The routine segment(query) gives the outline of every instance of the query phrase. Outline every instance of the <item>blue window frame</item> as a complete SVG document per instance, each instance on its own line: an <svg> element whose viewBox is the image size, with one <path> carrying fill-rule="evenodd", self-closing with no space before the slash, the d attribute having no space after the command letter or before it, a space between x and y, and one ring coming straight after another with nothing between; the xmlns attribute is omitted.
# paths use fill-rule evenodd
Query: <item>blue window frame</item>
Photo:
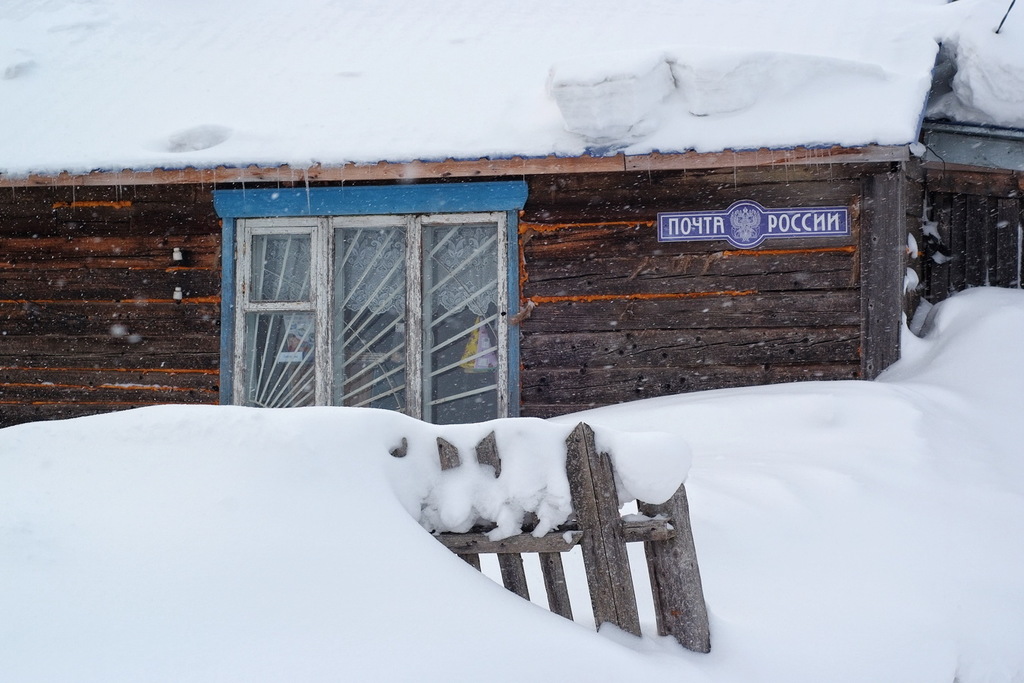
<svg viewBox="0 0 1024 683"><path fill-rule="evenodd" d="M468 183L297 189L215 190L214 205L223 220L223 291L221 357L221 402L269 406L315 405L358 405L396 409L433 422L475 421L518 414L519 335L509 327L519 305L517 213L526 200L525 182L476 182Z"/></svg>

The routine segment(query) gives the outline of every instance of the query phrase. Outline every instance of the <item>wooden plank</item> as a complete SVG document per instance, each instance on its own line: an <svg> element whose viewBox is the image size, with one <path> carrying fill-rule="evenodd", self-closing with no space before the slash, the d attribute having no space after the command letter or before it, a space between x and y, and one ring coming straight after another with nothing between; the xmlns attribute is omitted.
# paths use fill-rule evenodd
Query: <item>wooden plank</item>
<svg viewBox="0 0 1024 683"><path fill-rule="evenodd" d="M449 549L461 555L474 554L488 554L557 553L569 551L580 542L583 532L579 530L557 530L539 537L528 534L519 534L499 540L493 541L484 533L437 533L436 538Z"/></svg>
<svg viewBox="0 0 1024 683"><path fill-rule="evenodd" d="M1024 209L1020 200L1016 199L1001 199L997 201L995 230L996 234L996 270L993 284L998 286L1015 288L1021 286L1021 214Z"/></svg>
<svg viewBox="0 0 1024 683"><path fill-rule="evenodd" d="M158 303L145 304L98 302L73 302L39 303L26 300L21 302L8 301L0 303L0 319L4 319L4 332L9 335L50 335L71 337L79 335L108 335L124 337L135 334L148 337L177 336L185 329L194 334L204 334L216 337L219 333L219 308L218 304Z"/></svg>
<svg viewBox="0 0 1024 683"><path fill-rule="evenodd" d="M533 270L537 264L584 260L618 259L646 261L644 266L667 262L663 267L675 271L700 272L708 268L716 268L720 273L749 272L753 269L764 270L777 266L814 264L815 260L852 254L856 243L853 237L835 238L809 237L794 241L770 241L755 249L733 249L724 241L658 243L656 226L646 221L616 222L604 225L568 224L541 230L539 224L526 225L521 237L522 249L529 268Z"/></svg>
<svg viewBox="0 0 1024 683"><path fill-rule="evenodd" d="M68 419L112 412L145 406L149 404L56 403L58 402L25 404L0 398L0 428L38 421L58 419Z"/></svg>
<svg viewBox="0 0 1024 683"><path fill-rule="evenodd" d="M572 408L585 409L633 400L711 389L753 386L784 382L855 379L860 377L860 361L854 360L843 363L835 362L802 365L758 364L746 366L718 365L659 368L619 369L599 367L565 368L534 367L524 368L522 375L522 405L524 410L533 405L565 406L545 416L570 412ZM701 360L696 357L691 363Z"/></svg>
<svg viewBox="0 0 1024 683"><path fill-rule="evenodd" d="M498 555L498 561L503 583L506 589L529 601L529 591L522 556L519 554L510 554L504 553Z"/></svg>
<svg viewBox="0 0 1024 683"><path fill-rule="evenodd" d="M568 552L579 543L584 532L575 524L568 523L542 536L537 537L528 532L492 541L484 531L478 531L462 533L442 533L435 536L441 543L454 552L461 554L472 553L491 554L554 553ZM671 538L674 533L669 523L663 519L621 521L622 531L625 542L647 542Z"/></svg>
<svg viewBox="0 0 1024 683"><path fill-rule="evenodd" d="M861 359L864 379L872 379L899 358L899 348L904 287L906 248L906 198L902 172L895 170L888 173L871 176L864 180L864 206L861 216L861 276L863 349Z"/></svg>
<svg viewBox="0 0 1024 683"><path fill-rule="evenodd" d="M967 250L968 236L968 220L967 199L966 195L953 195L952 200L952 206L950 224L950 243L951 259L949 263L950 283L950 292L962 291L965 287L967 282L965 254Z"/></svg>
<svg viewBox="0 0 1024 683"><path fill-rule="evenodd" d="M987 218L987 203L984 197L972 196L966 196L966 221L964 225L966 248L964 252L965 287L983 286L987 283L987 232L986 228Z"/></svg>
<svg viewBox="0 0 1024 683"><path fill-rule="evenodd" d="M985 268L984 281L987 286L997 286L998 278L998 269L997 264L998 256L997 233L998 207L996 198L989 197L985 199L984 212L985 256Z"/></svg>
<svg viewBox="0 0 1024 683"><path fill-rule="evenodd" d="M627 270L622 260L605 259L579 263L576 270L566 263L542 272L531 269L528 282L523 283L523 296L539 304L548 301L586 301L604 298L654 298L660 296L682 298L717 296L728 294L743 296L767 292L849 289L857 283L856 259L850 255L836 260L823 257L814 270L795 269L787 272L760 272L729 274L718 274L674 272L651 262L645 265L637 260L633 271Z"/></svg>
<svg viewBox="0 0 1024 683"><path fill-rule="evenodd" d="M144 338L135 343L123 338L86 336L78 337L0 335L0 361L6 365L39 366L50 364L60 367L90 365L101 367L150 367L216 369L219 362L219 344L216 338L185 335L162 338Z"/></svg>
<svg viewBox="0 0 1024 683"><path fill-rule="evenodd" d="M742 186L737 183L704 185L695 190L688 190L647 183L631 183L628 178L608 179L608 187L597 191L590 189L577 191L561 190L553 200L532 194L523 210L523 219L556 222L645 219L653 220L659 211L671 211L725 209L739 199L752 199L769 208L780 206L846 206L853 200L857 193L856 184L848 182L812 182L792 185L781 182L762 182L758 185Z"/></svg>
<svg viewBox="0 0 1024 683"><path fill-rule="evenodd" d="M131 244L127 238L70 238L64 237L32 239L0 239L0 248L5 249L0 266L6 270L60 270L80 268L181 271L200 269L219 271L220 241L211 236L203 239L189 237L160 239L132 240L138 244ZM182 261L174 261L171 256L174 248L180 249L183 256Z"/></svg>
<svg viewBox="0 0 1024 683"><path fill-rule="evenodd" d="M532 158L449 160L432 162L418 161L401 163L353 164L301 168L282 165L274 167L153 169L148 171L97 171L87 174L32 174L24 176L0 175L0 187L113 186L183 184L207 185L225 183L278 182L322 182L326 181L435 179L440 178L499 176L519 176L532 174L605 172L626 169L627 161L623 155L605 157L561 157L553 156ZM868 145L863 147L815 149L802 148L714 153L695 153L638 155L629 157L629 168L643 170L657 168L688 169L745 166L800 165L901 160L906 154L905 147Z"/></svg>
<svg viewBox="0 0 1024 683"><path fill-rule="evenodd" d="M665 515L670 519L676 534L669 540L647 542L645 546L658 626L660 635L672 635L678 642L692 651L706 653L710 651L710 628L690 520L685 487L681 485L673 497L664 504L654 505L638 502L640 513L649 516Z"/></svg>
<svg viewBox="0 0 1024 683"><path fill-rule="evenodd" d="M573 620L572 610L565 577L564 569L560 553L539 553L539 559L550 611L567 619Z"/></svg>
<svg viewBox="0 0 1024 683"><path fill-rule="evenodd" d="M149 369L136 370L101 368L31 367L4 365L0 367L0 386L9 385L45 389L57 385L77 386L94 388L113 386L147 388L151 390L193 390L200 393L212 394L218 392L219 376L216 371L157 370Z"/></svg>
<svg viewBox="0 0 1024 683"><path fill-rule="evenodd" d="M952 196L946 193L936 193L931 195L932 217L939 236L935 251L925 259L925 297L933 304L943 300L948 297L951 291L950 278L950 257L952 210Z"/></svg>
<svg viewBox="0 0 1024 683"><path fill-rule="evenodd" d="M46 384L7 382L0 382L0 393L5 401L13 401L29 404L40 402L69 404L81 402L85 403L145 405L166 404L218 404L219 392L202 388L125 384L104 384L96 385L57 383Z"/></svg>
<svg viewBox="0 0 1024 683"><path fill-rule="evenodd" d="M172 302L175 288L181 287L187 300L200 299L200 303L220 302L220 271L180 271L84 268L72 270L37 270L34 278L0 269L0 290L3 294L3 302L27 300L43 303L78 301L93 301L106 303L127 302Z"/></svg>
<svg viewBox="0 0 1024 683"><path fill-rule="evenodd" d="M629 633L640 636L640 628L630 568L618 510L618 501L610 459L607 454L597 452L592 429L584 423L580 423L567 438L567 472L573 504L580 527L585 530L581 545L595 621L599 625L608 621Z"/></svg>
<svg viewBox="0 0 1024 683"><path fill-rule="evenodd" d="M966 195L976 195L990 197L1018 197L1022 189L1021 184L1024 174L1000 169L983 169L978 167L957 169L945 164L939 165L925 164L926 185L930 191Z"/></svg>
<svg viewBox="0 0 1024 683"><path fill-rule="evenodd" d="M778 292L762 292L746 296L713 295L695 298L638 299L552 302L537 306L521 327L524 333L549 333L601 329L628 330L685 328L689 329L769 327L843 327L860 325L860 294L853 289Z"/></svg>
<svg viewBox="0 0 1024 683"><path fill-rule="evenodd" d="M821 381L863 379L860 362L836 363L808 364L770 364L765 366L765 384L783 383L803 381Z"/></svg>
<svg viewBox="0 0 1024 683"><path fill-rule="evenodd" d="M610 368L670 367L723 364L745 365L766 363L821 362L839 362L859 360L861 343L859 327L817 328L765 328L689 330L644 330L605 332L590 332L524 335L521 343L526 366Z"/></svg>
<svg viewBox="0 0 1024 683"><path fill-rule="evenodd" d="M694 293L713 295L724 292L763 292L849 289L857 284L856 250L838 251L815 250L787 255L773 260L715 255L687 255L674 253L672 249L659 250L656 255L631 257L595 255L581 258L542 259L528 248L524 254L526 279L522 284L522 295L526 298L553 297L568 300L586 300L590 297L662 295L685 295ZM614 245L607 245L605 250L613 250Z"/></svg>
<svg viewBox="0 0 1024 683"><path fill-rule="evenodd" d="M626 157L626 169L651 170L669 168L686 168L680 164L688 157L698 157L705 166L713 159L716 167L727 168L739 165L821 164L829 165L844 163L887 161L904 161L909 155L905 146L872 146L857 148L844 148L835 146L828 148L810 149L801 147L785 150L776 150L762 149L737 152L731 150L715 153L662 154L656 153Z"/></svg>

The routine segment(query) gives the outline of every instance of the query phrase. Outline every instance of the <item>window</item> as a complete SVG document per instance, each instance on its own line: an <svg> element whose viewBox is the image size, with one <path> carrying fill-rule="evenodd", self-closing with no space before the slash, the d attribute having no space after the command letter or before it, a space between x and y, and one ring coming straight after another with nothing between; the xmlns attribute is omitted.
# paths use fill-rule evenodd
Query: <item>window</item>
<svg viewBox="0 0 1024 683"><path fill-rule="evenodd" d="M223 397L235 404L270 407L340 405L393 409L436 423L479 421L517 413L517 337L509 334L509 320L517 303L515 238L515 211L526 200L523 183L470 183L455 185L337 188L293 191L218 191L214 202L225 221L225 237L236 244L234 260L225 262L225 292L234 291L233 305L225 306L222 375L230 378Z"/></svg>

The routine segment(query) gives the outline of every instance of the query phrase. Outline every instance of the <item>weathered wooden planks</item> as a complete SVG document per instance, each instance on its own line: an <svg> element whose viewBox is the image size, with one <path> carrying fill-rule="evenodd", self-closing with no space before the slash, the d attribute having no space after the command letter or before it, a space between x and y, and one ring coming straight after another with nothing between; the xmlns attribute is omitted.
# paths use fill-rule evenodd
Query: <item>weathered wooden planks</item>
<svg viewBox="0 0 1024 683"><path fill-rule="evenodd" d="M217 403L221 290L219 225L208 189L189 186L172 187L101 187L17 187L0 192L0 358L0 427L27 420L67 417L155 403ZM175 289L180 289L184 300L174 301ZM183 259L174 260L174 248L179 249Z"/></svg>
<svg viewBox="0 0 1024 683"><path fill-rule="evenodd" d="M583 301L571 300L544 302L532 311L528 327L531 333L551 333L569 330L626 330L678 329L682 320L691 329L727 329L769 327L841 327L858 326L860 321L859 296L855 289L763 292L746 295L721 294L696 297L679 297Z"/></svg>
<svg viewBox="0 0 1024 683"><path fill-rule="evenodd" d="M866 176L884 178L898 175L891 163L761 168L720 168L679 172L538 176L530 179L530 196L520 218L520 292L532 309L520 326L522 357L522 414L545 416L632 399L685 391L800 379L831 379L861 376L865 345L863 278L863 214ZM724 209L738 199L753 199L767 206L848 206L854 234L844 239L810 238L792 241L767 241L754 250L733 249L725 242L658 243L655 224L658 211ZM885 230L904 239L904 216L875 208L873 231Z"/></svg>
<svg viewBox="0 0 1024 683"><path fill-rule="evenodd" d="M923 295L935 304L955 292L974 286L1021 287L1021 226L1024 222L1024 192L1019 186L1021 174L1015 172L946 170L931 169L928 174L928 204L937 239L928 239L922 263Z"/></svg>
<svg viewBox="0 0 1024 683"><path fill-rule="evenodd" d="M899 358L899 338L902 319L907 237L906 233L907 207L906 186L902 169L894 169L888 172L869 176L863 179L864 206L861 215L862 222L860 252L862 315L862 369L864 378L872 379Z"/></svg>
<svg viewBox="0 0 1024 683"><path fill-rule="evenodd" d="M592 429L581 422L567 439L566 469L575 512L579 524L587 530L581 543L595 621L598 625L609 622L634 635L640 635L640 626L630 568L618 510L619 506L611 463L608 455L596 451Z"/></svg>
<svg viewBox="0 0 1024 683"><path fill-rule="evenodd" d="M543 367L587 367L596 368L671 367L718 364L783 363L799 358L802 362L817 363L833 361L848 362L857 360L860 342L859 329L855 327L831 328L766 328L664 330L660 329L604 332L586 332L524 337L522 345L524 355L529 355L528 365Z"/></svg>
<svg viewBox="0 0 1024 683"><path fill-rule="evenodd" d="M574 369L562 368L525 368L522 373L522 392L524 404L530 406L530 416L549 417L617 402L696 391L798 381L855 379L860 376L859 360L846 363L831 362L814 365L765 365L627 369L589 368Z"/></svg>
<svg viewBox="0 0 1024 683"><path fill-rule="evenodd" d="M659 635L671 635L691 651L708 653L711 649L709 622L690 521L688 503L685 488L681 486L667 503L659 505L639 503L638 508L642 514L652 517L663 516L671 520L675 533L672 538L659 543L647 542L645 546Z"/></svg>
<svg viewBox="0 0 1024 683"><path fill-rule="evenodd" d="M626 545L630 542L644 542L660 634L674 636L682 645L696 652L710 652L710 631L690 524L685 489L681 485L672 498L662 505L640 505L647 518L625 521L619 514L619 501L611 458L596 447L593 429L580 422L567 438L565 463L575 519L543 536L522 533L496 541L481 532L437 534L436 539L479 570L479 553L496 553L504 587L527 600L530 594L521 553L538 553L549 606L552 612L572 620L572 610L560 555L579 545L582 551L594 617L598 626L608 622L630 633L641 635L638 612ZM464 466L456 446L440 437L436 438L442 471ZM501 460L494 431L476 445L477 463L490 465ZM404 457L407 444L404 438L401 446L390 451L394 457Z"/></svg>
<svg viewBox="0 0 1024 683"><path fill-rule="evenodd" d="M906 147L869 145L864 147L798 148L775 150L766 149L704 153L658 154L567 157L553 156L533 158L447 160L325 166L318 164L305 168L282 165L274 167L233 167L165 169L146 171L96 171L86 174L40 174L23 177L0 176L0 188L73 187L81 190L95 186L115 186L123 191L130 188L161 187L261 182L286 183L373 181L407 181L411 178L436 179L515 176L557 173L587 173L630 170L639 171L757 167L818 166L831 170L835 165L885 161L904 161L907 156Z"/></svg>

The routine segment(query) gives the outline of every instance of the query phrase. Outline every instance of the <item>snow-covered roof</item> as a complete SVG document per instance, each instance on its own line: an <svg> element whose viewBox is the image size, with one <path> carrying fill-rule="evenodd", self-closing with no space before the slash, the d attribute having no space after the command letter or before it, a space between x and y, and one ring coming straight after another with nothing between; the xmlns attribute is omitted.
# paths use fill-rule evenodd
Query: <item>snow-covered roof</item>
<svg viewBox="0 0 1024 683"><path fill-rule="evenodd" d="M741 149L905 144L915 140L939 40L955 36L961 52L983 68L987 53L999 56L1001 83L1014 63L1024 63L1024 13L1009 20L989 53L969 27L998 23L1006 4L999 0L797 0L490 0L388 0L234 0L143 3L132 0L7 0L0 9L0 174L43 172L290 164L297 167L390 161L496 158ZM983 110L992 101L1019 115L1000 87L984 90L975 71L963 79Z"/></svg>

